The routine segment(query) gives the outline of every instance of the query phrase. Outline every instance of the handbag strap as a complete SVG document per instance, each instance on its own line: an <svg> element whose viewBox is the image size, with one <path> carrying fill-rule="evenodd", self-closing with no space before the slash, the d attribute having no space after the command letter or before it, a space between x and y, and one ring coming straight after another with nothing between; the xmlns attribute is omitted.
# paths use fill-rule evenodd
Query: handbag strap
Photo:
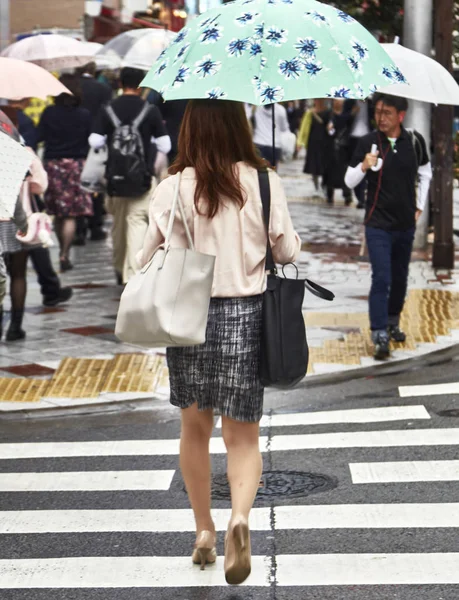
<svg viewBox="0 0 459 600"><path fill-rule="evenodd" d="M267 170L258 172L260 191L263 208L264 220L268 237L266 255L266 270L269 270L271 274L276 274L277 270L274 262L269 235L270 212L271 204L271 194L269 178L269 174ZM332 292L315 283L307 279L304 281L306 289L317 297L331 302L335 297Z"/></svg>
<svg viewBox="0 0 459 600"><path fill-rule="evenodd" d="M267 234L267 241L266 258L265 269L273 274L277 272L273 257L269 234L270 215L271 207L271 194L268 170L258 171L258 173L260 192L263 209L264 221Z"/></svg>
<svg viewBox="0 0 459 600"><path fill-rule="evenodd" d="M178 206L180 213L188 243L190 250L194 251L194 244L187 222L183 206L180 197L180 186L182 173L178 171L172 206L165 238L165 245L166 249L169 248L177 209Z"/></svg>

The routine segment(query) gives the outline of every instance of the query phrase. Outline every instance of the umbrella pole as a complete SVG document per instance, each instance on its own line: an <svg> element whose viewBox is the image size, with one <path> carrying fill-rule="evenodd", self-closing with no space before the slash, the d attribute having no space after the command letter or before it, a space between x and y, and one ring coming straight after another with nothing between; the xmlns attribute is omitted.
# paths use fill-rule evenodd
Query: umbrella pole
<svg viewBox="0 0 459 600"><path fill-rule="evenodd" d="M272 106L272 129L273 149L272 147L273 152L273 156L272 163L274 169L276 166L276 132L275 111L275 105L274 103L270 106Z"/></svg>

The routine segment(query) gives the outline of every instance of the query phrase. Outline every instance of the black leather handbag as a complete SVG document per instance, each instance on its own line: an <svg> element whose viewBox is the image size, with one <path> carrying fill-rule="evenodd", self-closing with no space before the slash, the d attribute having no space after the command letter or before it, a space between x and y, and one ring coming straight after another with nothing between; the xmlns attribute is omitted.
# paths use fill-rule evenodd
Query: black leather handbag
<svg viewBox="0 0 459 600"><path fill-rule="evenodd" d="M265 387L290 388L299 383L305 376L307 371L309 354L305 324L302 309L305 289L323 299L330 301L334 300L334 294L309 280L298 279L298 270L294 264L297 274L297 279L286 278L284 272L285 264L282 268L283 277L279 277L274 261L268 234L266 257L266 269L269 273L267 279L267 288L263 296L262 327L262 334L260 364L260 380ZM259 171L259 180L265 225L268 233L270 219L271 193L269 181L269 175L267 171Z"/></svg>

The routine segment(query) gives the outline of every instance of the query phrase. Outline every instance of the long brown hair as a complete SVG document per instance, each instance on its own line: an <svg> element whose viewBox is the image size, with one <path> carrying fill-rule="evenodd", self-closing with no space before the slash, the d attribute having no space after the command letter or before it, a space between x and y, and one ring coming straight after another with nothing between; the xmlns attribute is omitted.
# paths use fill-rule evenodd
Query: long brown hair
<svg viewBox="0 0 459 600"><path fill-rule="evenodd" d="M224 100L192 100L188 103L182 123L178 143L178 157L169 170L172 175L182 171L187 167L194 167L196 174L196 188L194 201L197 211L211 219L218 213L222 198L228 198L238 204L240 208L244 206L246 199L235 169L235 163L242 161L256 169L266 168L267 164L257 153L253 143L250 129L243 104ZM205 211L201 213L200 200L207 204Z"/></svg>

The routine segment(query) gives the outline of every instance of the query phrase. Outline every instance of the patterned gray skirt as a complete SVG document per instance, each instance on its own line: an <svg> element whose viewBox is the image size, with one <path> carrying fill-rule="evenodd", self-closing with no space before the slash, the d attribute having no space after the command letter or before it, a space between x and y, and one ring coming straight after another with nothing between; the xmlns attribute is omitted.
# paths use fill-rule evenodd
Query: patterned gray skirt
<svg viewBox="0 0 459 600"><path fill-rule="evenodd" d="M171 403L175 406L184 409L197 402L199 410L212 409L215 414L246 422L257 422L262 418L264 389L259 378L259 371L262 313L262 295L241 298L212 298L210 305L206 341L203 345L188 347L167 349L167 360L170 373Z"/></svg>

